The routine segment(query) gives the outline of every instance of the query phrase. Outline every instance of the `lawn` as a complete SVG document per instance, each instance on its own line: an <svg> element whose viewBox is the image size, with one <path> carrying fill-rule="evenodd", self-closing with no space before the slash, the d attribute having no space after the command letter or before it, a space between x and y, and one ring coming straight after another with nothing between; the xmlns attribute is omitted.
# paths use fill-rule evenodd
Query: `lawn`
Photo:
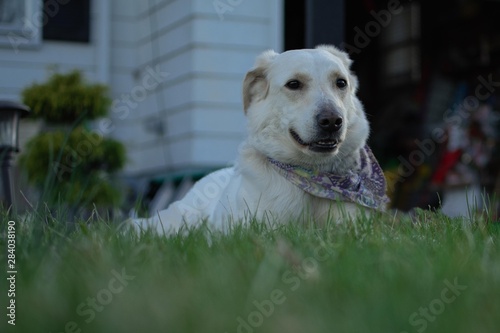
<svg viewBox="0 0 500 333"><path fill-rule="evenodd" d="M42 215L4 218L0 228L1 256L1 313L0 332L218 332L222 333L281 332L454 332L500 332L500 225L487 218L450 219L437 213L418 211L415 217L396 217L384 214L321 228L291 224L279 227L268 227L257 223L237 228L228 234L209 233L205 228L190 231L186 236L163 237L148 233L139 235L102 220L68 225ZM16 221L9 234L15 234L15 296L8 296L8 289L13 287L7 271L9 220ZM10 299L15 299L15 326L9 324L8 307Z"/></svg>

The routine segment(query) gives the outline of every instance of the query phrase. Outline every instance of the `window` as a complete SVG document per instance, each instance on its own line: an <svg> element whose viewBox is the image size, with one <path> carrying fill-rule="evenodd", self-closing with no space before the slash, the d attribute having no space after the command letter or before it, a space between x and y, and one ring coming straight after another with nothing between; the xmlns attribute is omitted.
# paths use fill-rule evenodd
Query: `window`
<svg viewBox="0 0 500 333"><path fill-rule="evenodd" d="M53 40L77 42L83 42L88 43L90 39L90 0L84 0L58 1L50 0L43 0L43 10L46 15L46 22L43 27L43 40Z"/></svg>
<svg viewBox="0 0 500 333"><path fill-rule="evenodd" d="M14 27L18 26L22 26L22 21L25 8L25 3L21 1L5 0L0 0L0 24L9 26L9 25Z"/></svg>
<svg viewBox="0 0 500 333"><path fill-rule="evenodd" d="M420 4L417 2L413 2L404 6L402 12L398 15L393 16L389 25L383 29L381 34L382 60L382 84L389 87L419 82L421 73L420 62L420 24L421 20L420 13Z"/></svg>
<svg viewBox="0 0 500 333"><path fill-rule="evenodd" d="M41 21L39 0L0 0L0 46L12 48L16 53L21 48L37 46L40 41L40 35Z"/></svg>

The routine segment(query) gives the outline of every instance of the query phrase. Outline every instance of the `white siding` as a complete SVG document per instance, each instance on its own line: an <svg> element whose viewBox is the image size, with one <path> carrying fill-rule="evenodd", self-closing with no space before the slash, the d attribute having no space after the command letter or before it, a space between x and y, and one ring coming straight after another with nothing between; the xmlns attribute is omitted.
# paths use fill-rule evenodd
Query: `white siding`
<svg viewBox="0 0 500 333"><path fill-rule="evenodd" d="M77 68L83 70L86 76L91 80L95 77L95 66L93 54L94 50L91 44L72 44L56 42L44 42L40 49L20 49L17 55L12 49L0 48L0 83L0 98L4 98L3 93L4 89L12 92L18 95L22 89L36 81L40 82L46 79L50 74L50 67L55 65L58 70L62 72Z"/></svg>
<svg viewBox="0 0 500 333"><path fill-rule="evenodd" d="M225 166L236 158L237 148L245 136L246 126L241 99L241 85L245 73L252 65L256 55L268 48L281 48L281 0L245 0L221 16L214 7L212 0L157 0L151 1L111 0L110 36L100 36L99 0L93 0L91 18L91 43L87 44L43 41L39 49L23 49L17 54L7 48L0 48L0 98L18 99L21 89L33 82L47 79L47 65L57 64L62 72L79 67L91 82L108 76L113 102L110 114L114 129L110 134L125 143L128 153L128 163L124 171L127 176L150 176L188 167L208 167ZM146 83L151 83L151 71L167 73L156 87L146 89ZM102 59L103 45L97 42L109 39L109 59ZM102 65L107 63L109 68L104 76Z"/></svg>
<svg viewBox="0 0 500 333"><path fill-rule="evenodd" d="M135 81L125 77L114 75L118 91L131 94L134 84L138 84L145 67L158 68L169 74L164 82L133 109L128 116L120 120L115 136L127 144L130 162L126 170L128 174L151 174L171 171L180 168L213 167L224 166L235 159L238 147L245 137L246 125L241 103L241 86L244 75L253 64L255 56L264 50L278 46L281 40L275 36L282 30L278 25L281 0L243 1L231 11L219 16L211 1L204 0L178 1L156 0L150 9L147 2L136 2L136 23L133 30L129 27L120 27L120 34L129 31L137 36L137 59L136 76L140 78Z"/></svg>
<svg viewBox="0 0 500 333"><path fill-rule="evenodd" d="M96 65L95 48L94 43L71 43L51 41L42 41L41 46L36 48L27 49L21 48L17 52L11 47L7 45L0 46L0 83L0 99L7 98L19 99L19 95L22 89L36 81L44 81L50 74L49 66L54 66L62 72L77 68L81 69L90 80L95 80L96 76ZM92 9L91 16L91 26L95 26L96 20L98 14ZM94 10L96 6L90 6Z"/></svg>
<svg viewBox="0 0 500 333"><path fill-rule="evenodd" d="M39 47L31 48L19 48L16 52L10 45L0 45L0 99L4 99L16 101L21 101L21 91L32 83L45 81L49 76L54 68L61 72L66 72L74 69L78 69L82 70L86 78L90 81L96 81L98 76L97 69L97 61L95 39L99 34L95 31L99 14L96 10L96 6L92 3L90 16L91 32L91 43L73 43L54 41L42 41ZM21 147L34 135L39 131L40 124L32 121L22 120L20 126L19 140ZM20 155L16 155L16 160Z"/></svg>

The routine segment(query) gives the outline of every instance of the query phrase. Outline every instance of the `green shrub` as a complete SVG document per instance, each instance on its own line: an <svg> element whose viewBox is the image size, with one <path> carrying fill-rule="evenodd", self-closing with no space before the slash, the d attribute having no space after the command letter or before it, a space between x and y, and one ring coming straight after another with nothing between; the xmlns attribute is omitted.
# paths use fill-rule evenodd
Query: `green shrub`
<svg viewBox="0 0 500 333"><path fill-rule="evenodd" d="M51 76L46 83L40 84L36 83L26 88L22 93L23 102L31 108L31 116L42 119L50 123L62 123L73 124L76 120L84 118L90 120L105 116L112 100L107 97L108 89L105 85L97 84L89 84L84 81L82 72L75 70L66 74L55 73Z"/></svg>
<svg viewBox="0 0 500 333"><path fill-rule="evenodd" d="M116 140L101 137L97 140L95 134L82 125L89 121L107 115L110 99L107 95L109 89L104 85L86 83L81 72L76 70L65 74L55 73L44 83L31 85L22 92L23 102L31 108L31 116L45 121L44 131L32 138L24 148L20 160L20 168L26 172L28 181L42 191L42 200L52 205L64 204L74 208L115 207L120 204L122 197L121 192L115 183L113 175L124 166L126 159L125 147Z"/></svg>
<svg viewBox="0 0 500 333"><path fill-rule="evenodd" d="M62 130L43 132L35 136L28 142L20 159L20 165L26 172L28 181L40 188L50 187L46 199L50 202L58 202L62 199L71 205L80 203L97 204L107 206L115 206L119 203L121 198L120 191L112 186L114 181L110 175L124 167L126 159L126 153L122 144L114 139L102 138L96 145L94 139L90 140L92 133L80 125L68 134Z"/></svg>

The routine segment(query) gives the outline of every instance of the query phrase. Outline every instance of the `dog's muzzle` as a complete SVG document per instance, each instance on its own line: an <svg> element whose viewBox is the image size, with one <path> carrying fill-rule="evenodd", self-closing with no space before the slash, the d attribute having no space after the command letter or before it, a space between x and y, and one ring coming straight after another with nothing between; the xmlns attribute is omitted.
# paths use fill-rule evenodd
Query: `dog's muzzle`
<svg viewBox="0 0 500 333"><path fill-rule="evenodd" d="M311 151L323 153L328 153L332 152L336 150L340 142L336 134L334 138L330 136L328 137L321 137L320 139L311 141L312 142L306 142L302 140L298 133L291 129L290 130L290 135L298 144L311 150Z"/></svg>
<svg viewBox="0 0 500 333"><path fill-rule="evenodd" d="M339 113L330 109L322 110L316 117L317 134L315 139L310 142L306 142L301 138L299 134L292 129L290 129L290 134L295 141L300 145L308 148L313 151L323 153L329 153L336 150L340 142L340 131L343 125L343 118Z"/></svg>

